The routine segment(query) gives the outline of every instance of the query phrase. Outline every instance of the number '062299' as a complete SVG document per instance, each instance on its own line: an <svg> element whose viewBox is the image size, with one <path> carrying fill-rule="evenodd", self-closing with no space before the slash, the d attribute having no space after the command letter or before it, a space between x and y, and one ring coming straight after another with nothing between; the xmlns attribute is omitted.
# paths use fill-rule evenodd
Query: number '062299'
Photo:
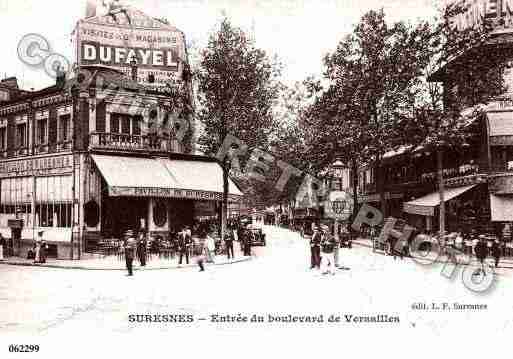
<svg viewBox="0 0 513 359"><path fill-rule="evenodd" d="M19 345L15 344L11 344L10 346L9 344L9 352L19 353L28 352L39 352L39 345L22 345L24 344Z"/></svg>

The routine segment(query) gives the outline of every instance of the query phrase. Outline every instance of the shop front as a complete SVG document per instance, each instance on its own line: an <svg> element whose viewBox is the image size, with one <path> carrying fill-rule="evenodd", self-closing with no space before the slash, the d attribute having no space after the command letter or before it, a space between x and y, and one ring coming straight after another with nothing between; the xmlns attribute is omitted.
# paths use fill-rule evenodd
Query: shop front
<svg viewBox="0 0 513 359"><path fill-rule="evenodd" d="M152 235L167 240L182 229L186 225L193 229L200 221L219 221L223 187L222 170L219 164L210 158L195 156L185 158L119 156L100 154L91 154L91 177L99 177L99 185L96 189L99 200L88 201L85 211L86 234L86 249L92 252L103 239L120 239L125 231L130 230L138 231L142 229L146 230ZM234 202L240 200L242 193L230 179L229 184L229 201Z"/></svg>
<svg viewBox="0 0 513 359"><path fill-rule="evenodd" d="M73 171L74 161L72 154L59 154L9 160L0 162L0 233L12 243L12 254L24 257L29 249L33 247L38 232L42 231L49 248L49 256L60 258L69 258L72 242L72 231L75 214L73 206L74 201L73 182L74 175ZM14 222L22 225L12 226Z"/></svg>
<svg viewBox="0 0 513 359"><path fill-rule="evenodd" d="M473 229L481 231L489 231L491 223L489 207L488 192L486 184L472 184L468 185L450 188L446 188L444 192L446 230L450 232L458 232L462 230L469 231ZM403 204L403 209L407 222L416 228L429 232L434 232L438 231L439 225L439 216L440 196L438 190L416 199Z"/></svg>

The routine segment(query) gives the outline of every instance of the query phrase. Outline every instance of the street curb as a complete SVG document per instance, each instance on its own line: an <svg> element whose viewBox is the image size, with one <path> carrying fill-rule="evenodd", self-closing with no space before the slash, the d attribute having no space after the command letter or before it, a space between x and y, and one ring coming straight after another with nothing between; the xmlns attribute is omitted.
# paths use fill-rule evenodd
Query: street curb
<svg viewBox="0 0 513 359"><path fill-rule="evenodd" d="M76 269L80 270L103 271L126 271L126 268L113 268L91 267L86 267L78 265L68 265L46 264L26 263L20 262L4 261L0 261L0 265L4 264L5 265L19 266L34 267L55 268L60 269ZM158 267L149 268L147 267L138 267L134 268L134 271L141 271L164 270L175 270L181 269L192 268L197 267L197 264L191 264L182 265L178 266L178 265ZM251 257L246 257L234 260L230 262L213 263L205 263L205 267L214 266L220 266L233 264L245 262L249 261L253 259L252 255Z"/></svg>

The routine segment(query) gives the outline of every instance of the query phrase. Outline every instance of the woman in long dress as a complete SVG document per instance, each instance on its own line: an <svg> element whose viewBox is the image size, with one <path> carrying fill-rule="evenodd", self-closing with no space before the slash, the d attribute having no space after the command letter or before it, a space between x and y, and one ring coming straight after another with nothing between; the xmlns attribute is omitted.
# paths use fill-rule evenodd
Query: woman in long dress
<svg viewBox="0 0 513 359"><path fill-rule="evenodd" d="M41 241L39 240L36 241L36 245L35 254L34 263L39 263L40 261L40 257Z"/></svg>

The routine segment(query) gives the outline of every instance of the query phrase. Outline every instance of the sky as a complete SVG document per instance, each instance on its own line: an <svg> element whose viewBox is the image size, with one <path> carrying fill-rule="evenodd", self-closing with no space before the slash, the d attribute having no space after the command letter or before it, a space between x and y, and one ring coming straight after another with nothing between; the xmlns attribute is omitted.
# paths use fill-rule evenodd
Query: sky
<svg viewBox="0 0 513 359"><path fill-rule="evenodd" d="M319 76L322 72L322 59L325 54L335 49L338 42L349 32L366 11L383 7L389 21L401 20L414 22L420 19L432 19L436 14L436 8L441 4L439 0L233 0L127 0L123 2L134 6L151 16L167 18L171 23L184 32L189 43L202 48L224 11L234 24L249 31L253 29L256 45L265 50L272 56L277 55L284 65L283 81L290 84L302 80L310 75ZM29 33L41 34L48 40L54 52L61 54L74 61L71 40L71 34L78 20L85 16L86 0L0 0L0 42L2 46L0 65L0 77L17 76L22 87L26 89L38 89L50 85L54 82L43 70L30 68L17 58L17 46L22 37Z"/></svg>

